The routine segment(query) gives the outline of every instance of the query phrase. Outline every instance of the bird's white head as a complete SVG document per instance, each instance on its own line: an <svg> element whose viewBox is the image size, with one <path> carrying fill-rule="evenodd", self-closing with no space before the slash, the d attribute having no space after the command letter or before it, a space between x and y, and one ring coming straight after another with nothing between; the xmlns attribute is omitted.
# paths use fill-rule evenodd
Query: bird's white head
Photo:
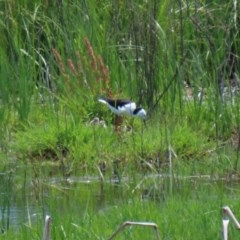
<svg viewBox="0 0 240 240"><path fill-rule="evenodd" d="M133 116L138 117L142 119L146 119L147 118L147 114L145 110L141 107L137 108L136 108L133 113Z"/></svg>

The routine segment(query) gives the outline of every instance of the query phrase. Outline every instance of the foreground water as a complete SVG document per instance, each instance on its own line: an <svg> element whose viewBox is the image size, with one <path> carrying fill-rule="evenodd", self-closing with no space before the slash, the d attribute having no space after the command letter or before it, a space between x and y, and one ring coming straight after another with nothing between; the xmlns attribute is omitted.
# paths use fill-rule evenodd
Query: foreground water
<svg viewBox="0 0 240 240"><path fill-rule="evenodd" d="M123 176L120 178L114 174L106 177L96 175L92 176L86 172L84 173L77 172L68 176L64 174L59 166L35 164L23 165L25 164L13 165L3 166L0 176L1 185L0 192L0 217L2 229L17 228L23 224L30 225L44 215L57 213L63 217L70 214L78 215L80 217L89 211L94 212L104 211L109 207L122 204L131 201L132 198L137 196L143 200L152 200L160 202L165 200L167 194L179 194L185 191L185 195L196 192L196 199L198 190L205 191L209 198L218 198L217 192L227 191L231 192L232 182L226 182L226 179L213 179L208 176L176 176L164 174L144 174L146 175L137 174L134 176Z"/></svg>
<svg viewBox="0 0 240 240"><path fill-rule="evenodd" d="M62 169L58 166L34 164L26 165L19 164L17 167L13 165L4 166L0 174L1 187L0 188L0 217L2 229L16 228L23 223L30 224L36 220L40 215L53 214L53 211L59 213L63 216L72 213L81 216L88 211L103 211L107 207L129 199L129 184L131 184L126 177L119 178L113 175L109 177L104 178L97 176L92 176L86 173L73 176L63 176Z"/></svg>

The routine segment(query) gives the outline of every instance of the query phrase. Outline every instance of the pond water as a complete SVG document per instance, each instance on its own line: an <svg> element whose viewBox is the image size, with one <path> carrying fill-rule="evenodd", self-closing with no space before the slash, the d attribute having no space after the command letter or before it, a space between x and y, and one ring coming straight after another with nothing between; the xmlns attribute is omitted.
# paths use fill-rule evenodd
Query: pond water
<svg viewBox="0 0 240 240"><path fill-rule="evenodd" d="M0 226L2 229L17 228L20 224L24 223L29 225L42 215L53 214L53 211L61 212L62 216L71 212L80 216L89 210L94 211L104 210L107 207L116 204L120 201L126 201L129 197L130 181L126 177L121 178L121 184L117 177L113 176L103 179L98 176L93 176L84 174L77 176L63 176L59 166L42 166L38 164L32 164L28 166L19 164L16 168L14 165L4 166L0 174L0 179L1 183L0 188Z"/></svg>
<svg viewBox="0 0 240 240"><path fill-rule="evenodd" d="M115 175L103 178L96 176L92 176L86 173L73 176L62 176L62 172L60 166L33 164L25 165L20 163L17 167L14 164L2 167L0 178L1 183L0 188L0 225L1 229L18 228L22 223L30 225L38 219L47 214L53 215L55 211L59 213L64 217L66 214L73 213L81 217L86 211L103 211L111 206L130 201L133 195L143 199L151 200L164 201L167 191L169 194L169 188L176 192L181 191L184 186L182 182L190 189L197 192L199 187L206 187L206 193L212 186L214 181L208 176L204 176L182 177L157 174L141 175L122 177L120 182ZM221 185L224 180L218 179L214 187ZM216 197L213 190L210 197Z"/></svg>

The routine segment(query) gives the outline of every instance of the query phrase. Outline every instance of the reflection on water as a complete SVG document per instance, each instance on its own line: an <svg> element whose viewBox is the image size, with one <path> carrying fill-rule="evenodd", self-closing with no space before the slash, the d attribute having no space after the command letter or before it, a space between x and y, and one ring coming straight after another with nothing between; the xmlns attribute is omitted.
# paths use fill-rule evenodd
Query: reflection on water
<svg viewBox="0 0 240 240"><path fill-rule="evenodd" d="M121 185L116 178L103 179L96 176L80 176L62 177L58 167L54 166L42 166L36 165L27 166L23 165L16 168L12 167L4 167L0 175L1 186L0 187L0 193L1 197L0 202L0 227L3 229L16 228L21 224L31 225L35 220L44 215L52 213L55 211L61 212L62 216L71 212L80 216L87 210L95 211L102 210L106 207L122 200L127 199L129 182L123 178Z"/></svg>

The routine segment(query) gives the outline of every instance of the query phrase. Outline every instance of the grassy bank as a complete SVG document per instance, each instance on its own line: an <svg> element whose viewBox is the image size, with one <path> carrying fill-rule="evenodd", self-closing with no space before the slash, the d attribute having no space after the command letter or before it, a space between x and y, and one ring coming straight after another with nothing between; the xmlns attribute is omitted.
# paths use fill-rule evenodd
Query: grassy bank
<svg viewBox="0 0 240 240"><path fill-rule="evenodd" d="M239 102L236 94L237 68L237 50L239 49L236 12L232 12L237 6L227 3L205 5L200 2L196 5L190 2L186 5L182 3L165 3L160 5L157 1L150 3L143 2L137 4L132 2L128 5L120 1L107 1L87 3L83 2L77 3L31 3L27 1L14 4L3 0L1 4L5 14L1 30L4 36L1 47L1 132L2 136L1 147L3 153L11 149L13 145L17 150L16 154L34 152L38 149L40 155L44 148L68 147L72 156L81 155L76 146L84 145L82 152L92 152L99 157L101 147L92 151L90 146L99 145L100 138L106 143L117 139L111 128L112 117L107 109L100 105L96 100L99 95L130 98L147 108L149 117L146 129L138 120L134 120L134 133L123 134L122 138L130 149L129 156L133 153L152 156L165 151L170 145L179 156L187 159L205 155L208 150L213 151L213 144L217 153L223 149L228 149L237 144L239 136ZM90 129L87 125L95 116L105 120L108 127L106 131L96 128ZM234 150L235 154L234 167L238 167L238 145ZM219 20L219 12L223 9L230 9L222 14ZM125 158L121 154L116 153L116 158ZM121 152L128 152L128 149L117 150ZM112 153L114 148L108 143Z"/></svg>

